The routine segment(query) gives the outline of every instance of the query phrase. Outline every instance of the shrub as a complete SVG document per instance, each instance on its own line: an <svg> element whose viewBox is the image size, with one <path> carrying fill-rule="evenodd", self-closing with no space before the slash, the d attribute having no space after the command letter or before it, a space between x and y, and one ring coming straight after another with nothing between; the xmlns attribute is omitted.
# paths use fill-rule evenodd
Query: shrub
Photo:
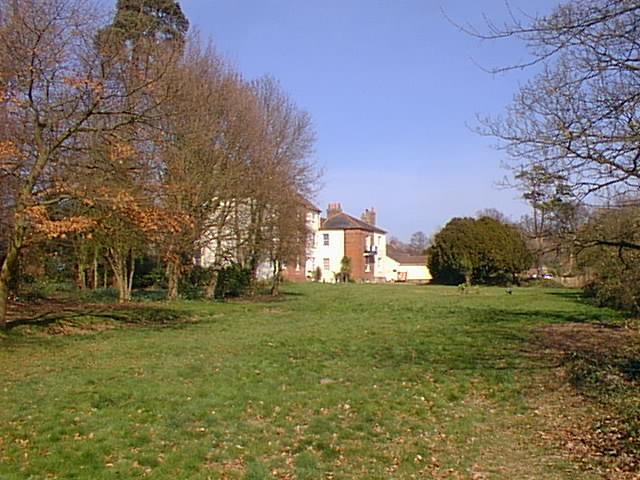
<svg viewBox="0 0 640 480"><path fill-rule="evenodd" d="M251 283L251 270L235 263L226 267L219 271L214 294L215 298L220 299L231 297L239 297L246 293Z"/></svg>
<svg viewBox="0 0 640 480"><path fill-rule="evenodd" d="M321 281L322 277L322 271L320 267L318 266L317 266L313 273L313 280L317 282Z"/></svg>

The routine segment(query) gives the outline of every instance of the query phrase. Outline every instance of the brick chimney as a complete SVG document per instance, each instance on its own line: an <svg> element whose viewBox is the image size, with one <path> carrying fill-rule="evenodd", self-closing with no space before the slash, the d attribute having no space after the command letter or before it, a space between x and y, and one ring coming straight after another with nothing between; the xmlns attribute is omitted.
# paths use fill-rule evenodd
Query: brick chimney
<svg viewBox="0 0 640 480"><path fill-rule="evenodd" d="M375 226L376 218L376 213L374 208L373 207L370 209L365 209L361 216L361 220L373 226Z"/></svg>
<svg viewBox="0 0 640 480"><path fill-rule="evenodd" d="M327 213L327 219L332 217L342 212L341 204L339 203L330 203L328 204Z"/></svg>

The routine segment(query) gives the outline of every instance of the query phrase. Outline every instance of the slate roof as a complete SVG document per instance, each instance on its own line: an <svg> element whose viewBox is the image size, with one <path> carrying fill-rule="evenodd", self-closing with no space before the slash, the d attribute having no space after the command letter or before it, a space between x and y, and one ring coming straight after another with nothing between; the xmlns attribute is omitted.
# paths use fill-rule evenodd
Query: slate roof
<svg viewBox="0 0 640 480"><path fill-rule="evenodd" d="M387 233L384 230L349 215L343 212L342 212L332 216L324 221L320 229L321 230L339 230L358 229L383 234Z"/></svg>
<svg viewBox="0 0 640 480"><path fill-rule="evenodd" d="M413 255L407 253L401 252L393 248L394 247L387 246L387 256L392 259L401 264L406 265L416 265L425 266L427 263L427 256Z"/></svg>

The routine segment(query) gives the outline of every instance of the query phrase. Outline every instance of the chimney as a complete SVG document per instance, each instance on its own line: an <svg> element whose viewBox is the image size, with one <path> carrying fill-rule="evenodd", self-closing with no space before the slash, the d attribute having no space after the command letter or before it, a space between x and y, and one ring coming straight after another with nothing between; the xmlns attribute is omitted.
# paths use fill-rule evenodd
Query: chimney
<svg viewBox="0 0 640 480"><path fill-rule="evenodd" d="M330 218L342 212L341 204L339 203L330 203L328 204L327 213L327 218Z"/></svg>
<svg viewBox="0 0 640 480"><path fill-rule="evenodd" d="M376 213L373 207L370 209L365 209L361 216L361 220L373 226L375 226L376 218Z"/></svg>

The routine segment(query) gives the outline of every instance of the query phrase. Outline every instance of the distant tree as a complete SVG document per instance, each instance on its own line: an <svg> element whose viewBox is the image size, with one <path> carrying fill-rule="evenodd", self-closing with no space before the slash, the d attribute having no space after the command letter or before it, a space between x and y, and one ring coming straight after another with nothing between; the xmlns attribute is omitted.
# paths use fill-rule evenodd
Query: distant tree
<svg viewBox="0 0 640 480"><path fill-rule="evenodd" d="M553 228L560 226L555 220L565 212L569 205L573 205L570 189L566 183L566 176L551 172L541 164L536 164L527 169L522 169L515 173L513 186L522 192L522 198L531 206L531 215L524 217L521 226L530 242L535 258L535 266L540 277L543 273L544 259L546 253L555 246L551 239L559 240L557 233Z"/></svg>
<svg viewBox="0 0 640 480"><path fill-rule="evenodd" d="M167 209L180 214L185 221L184 229L163 231L160 253L166 265L167 295L169 299L176 299L181 276L191 268L193 254L208 245L215 253L207 296L213 297L218 273L232 256L228 251L232 243L228 237L232 235L230 227L235 200L247 197L246 174L246 160L254 148L254 130L257 120L254 97L246 86L212 48L203 46L198 36L191 36L186 42L182 58L166 81L166 87L175 93L162 107L161 138L158 149L161 175L159 182L158 199Z"/></svg>
<svg viewBox="0 0 640 480"><path fill-rule="evenodd" d="M411 235L409 243L409 250L411 254L418 255L424 255L425 251L429 247L430 239L425 233L421 231L417 231Z"/></svg>
<svg viewBox="0 0 640 480"><path fill-rule="evenodd" d="M392 248L400 252L406 253L410 253L409 252L410 247L395 236L391 236L387 241L387 246Z"/></svg>
<svg viewBox="0 0 640 480"><path fill-rule="evenodd" d="M306 261L306 250L309 233L306 222L307 211L304 204L296 193L292 191L289 195L283 195L278 203L272 205L271 216L266 227L271 236L269 255L269 261L272 266L272 275L271 296L278 296L282 273L282 267L284 263L289 268L304 268Z"/></svg>
<svg viewBox="0 0 640 480"><path fill-rule="evenodd" d="M429 268L436 282L451 284L468 283L504 283L517 280L517 274L530 266L531 256L519 231L513 227L487 217L479 219L467 218L454 218L434 237L432 245L427 251Z"/></svg>
<svg viewBox="0 0 640 480"><path fill-rule="evenodd" d="M428 266L435 282L447 284L471 283L474 268L478 265L480 261L476 248L478 244L473 226L475 219L467 218L455 218L446 224L444 228L434 236L432 244L427 250Z"/></svg>
<svg viewBox="0 0 640 480"><path fill-rule="evenodd" d="M505 224L509 224L513 223L509 218L509 217L502 212L494 208L487 208L479 210L474 217L479 218L486 217L491 218Z"/></svg>

